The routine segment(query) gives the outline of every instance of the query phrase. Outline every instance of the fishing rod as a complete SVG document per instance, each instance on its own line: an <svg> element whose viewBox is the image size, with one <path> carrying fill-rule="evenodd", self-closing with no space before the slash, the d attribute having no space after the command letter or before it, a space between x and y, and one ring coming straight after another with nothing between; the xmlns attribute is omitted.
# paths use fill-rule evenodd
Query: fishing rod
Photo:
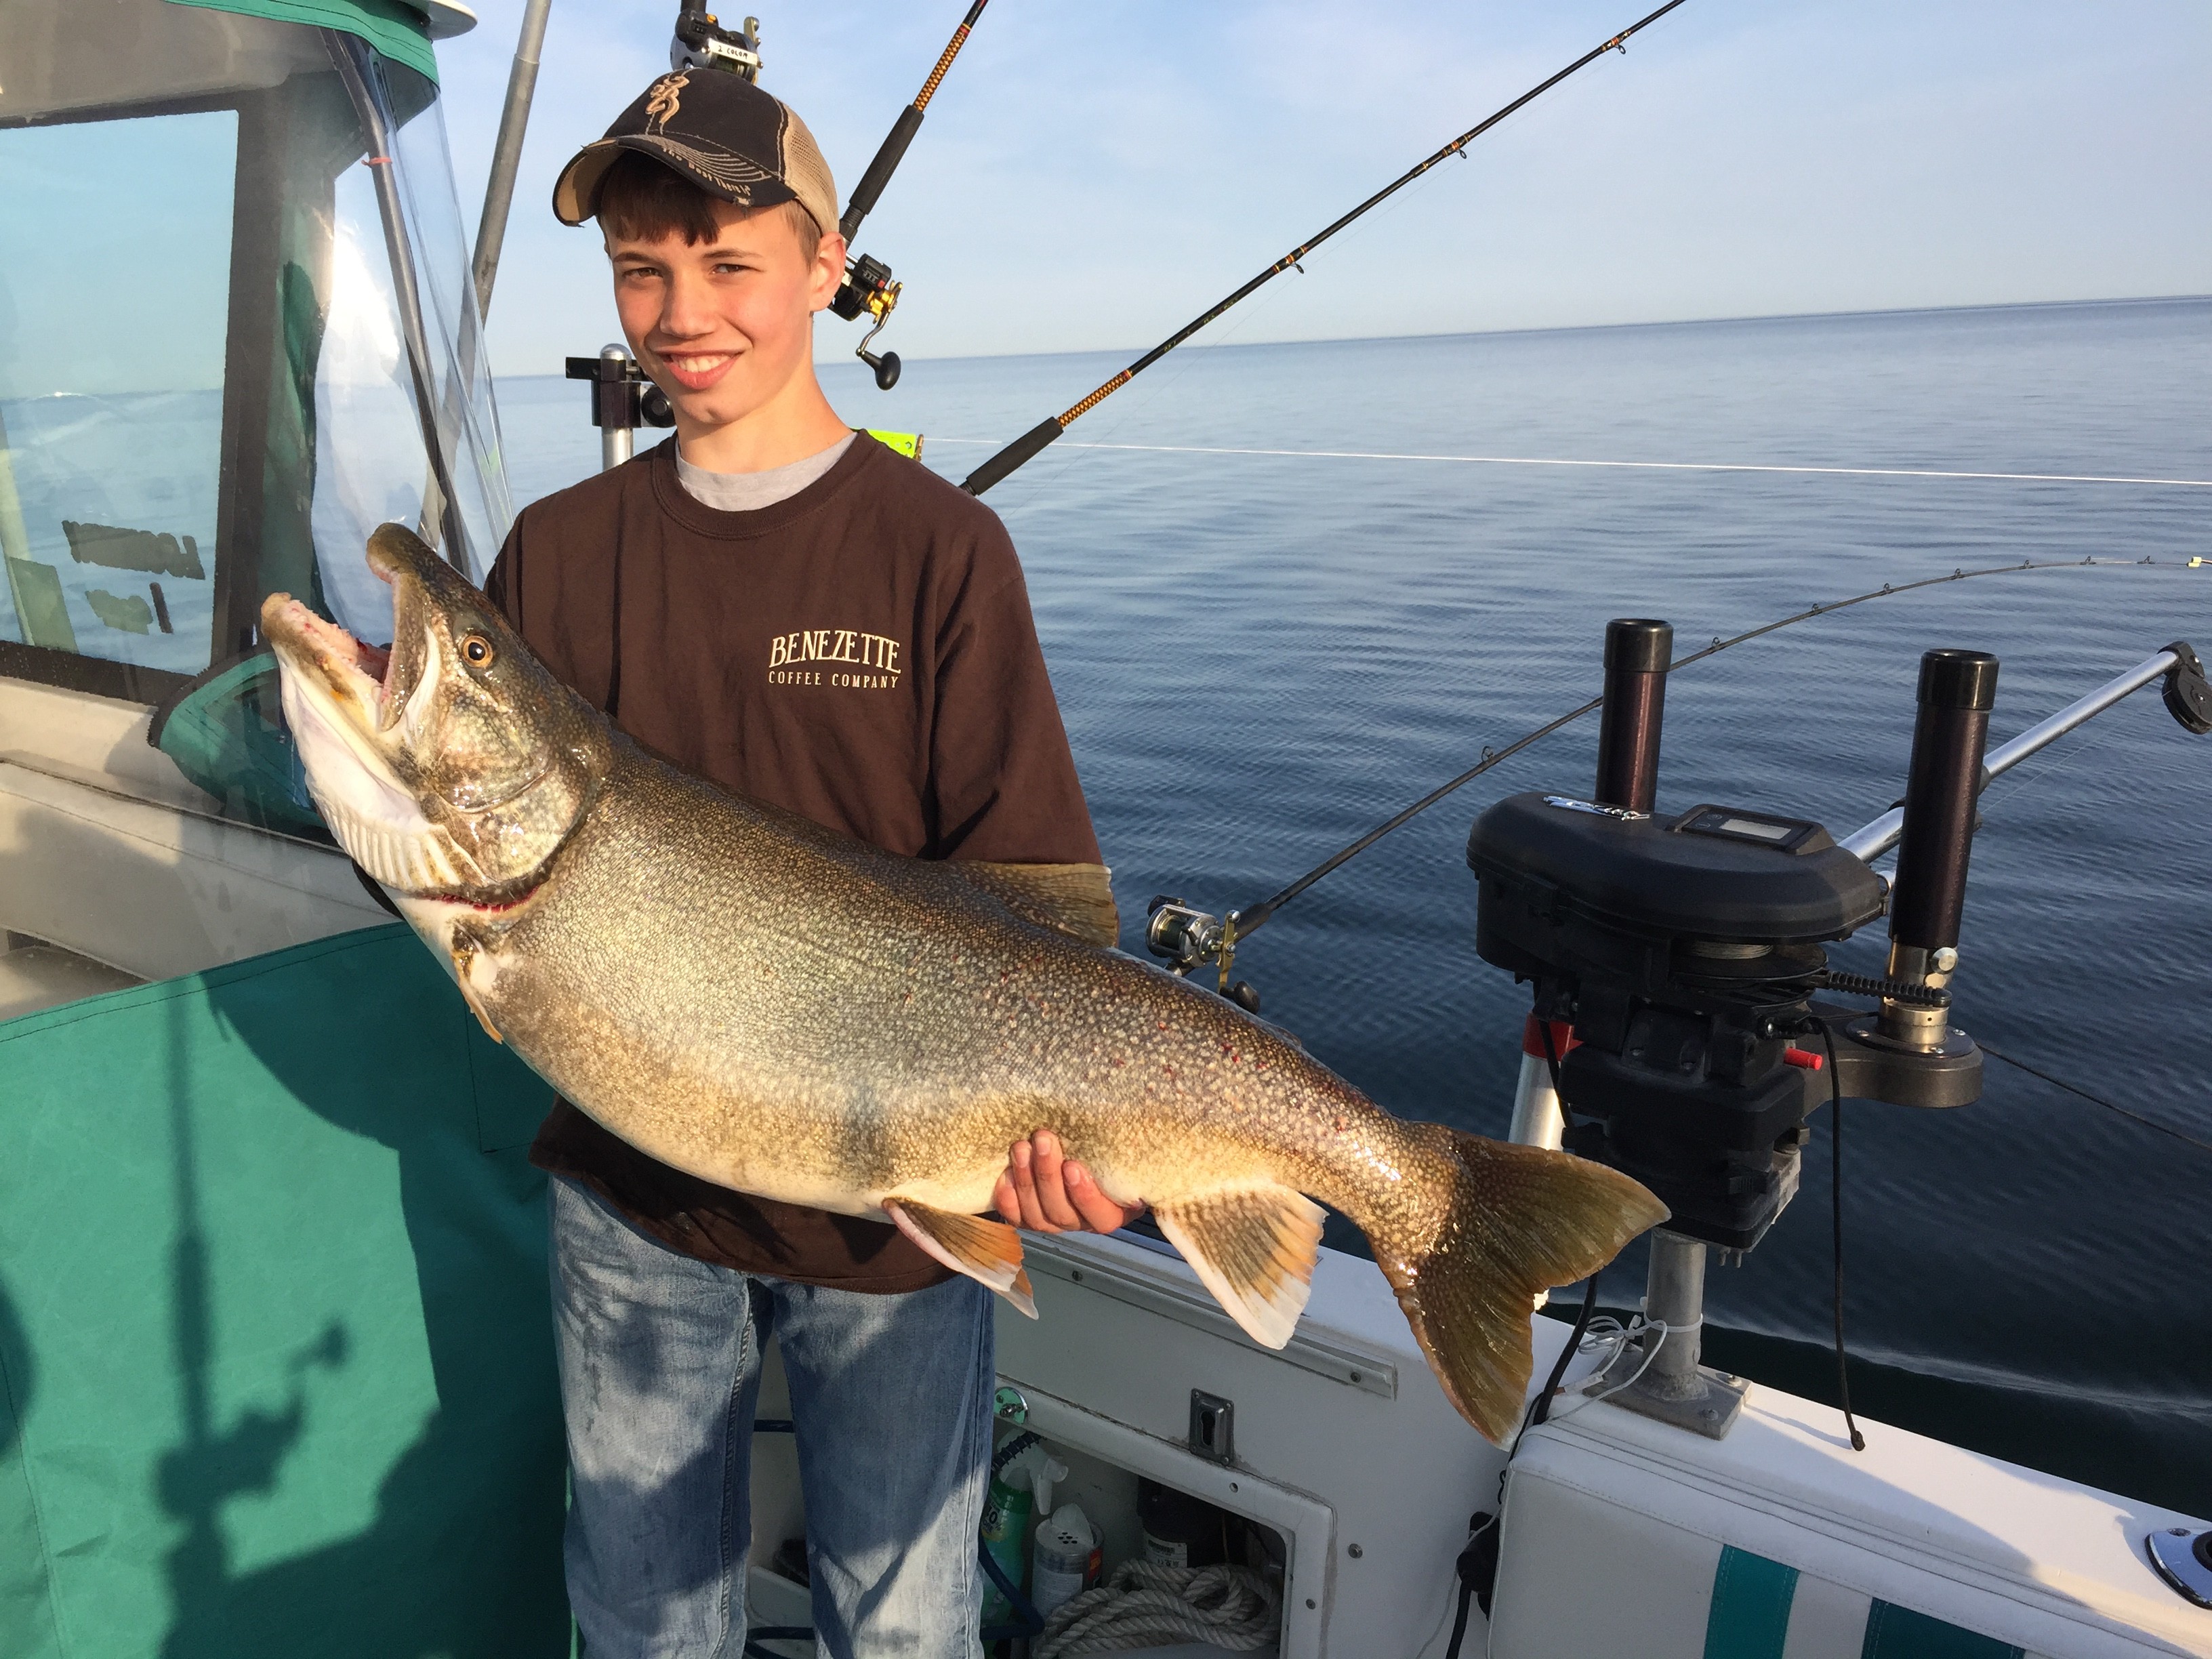
<svg viewBox="0 0 2212 1659"><path fill-rule="evenodd" d="M1625 52L1627 40L1683 3L1684 0L1671 0L1487 117L1296 247L1060 415L1049 417L988 459L968 477L962 487L970 495L980 495L1057 441L1069 426L1124 385L1285 270L1303 270L1302 260L1327 240L1446 159L1463 153L1468 144L1545 93L1609 52Z"/></svg>
<svg viewBox="0 0 2212 1659"><path fill-rule="evenodd" d="M984 9L988 0L974 0L915 99L902 112L854 190L837 228L849 248L863 221L872 210L921 125L928 105ZM879 389L890 391L899 378L901 361L894 351L875 356L867 348L887 324L902 289L886 264L866 255L854 256L829 309L845 320L855 320L865 310L874 322L856 349L856 356L871 367Z"/></svg>
<svg viewBox="0 0 2212 1659"><path fill-rule="evenodd" d="M1146 948L1181 975L1208 962L1219 963L1219 990L1250 1009L1258 999L1248 984L1229 981L1236 948L1289 902L1404 824L1497 766L1604 706L1601 695L1530 731L1499 750L1486 746L1477 764L1442 785L1328 858L1270 897L1220 917L1193 908L1177 896L1155 896L1148 908ZM2191 732L2212 732L2212 692L2194 655L2180 646L2161 653L2030 731L1991 757L1994 776L2152 679L2166 678L2167 708ZM2026 562L1954 571L1902 584L1889 583L1841 600L1821 602L1726 638L1715 636L1709 645L1667 664L1668 675L1756 638L1866 603L1947 583L2040 570L2160 567L2160 561L2091 557ZM1894 809L1840 844L1870 861L1894 842L1894 823L1902 817ZM1865 850L1854 843L1864 836Z"/></svg>

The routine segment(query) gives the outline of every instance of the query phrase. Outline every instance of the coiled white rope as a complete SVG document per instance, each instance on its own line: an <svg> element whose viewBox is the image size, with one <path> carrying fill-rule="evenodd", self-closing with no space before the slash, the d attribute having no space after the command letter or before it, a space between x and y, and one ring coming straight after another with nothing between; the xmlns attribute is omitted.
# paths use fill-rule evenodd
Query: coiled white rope
<svg viewBox="0 0 2212 1659"><path fill-rule="evenodd" d="M1053 1611L1030 1649L1031 1659L1065 1659L1066 1656L1113 1651L1173 1641L1205 1642L1235 1651L1256 1650L1276 1640L1279 1622L1278 1591L1261 1572L1242 1566L1174 1567L1134 1559L1120 1565L1105 1585L1079 1595Z"/></svg>

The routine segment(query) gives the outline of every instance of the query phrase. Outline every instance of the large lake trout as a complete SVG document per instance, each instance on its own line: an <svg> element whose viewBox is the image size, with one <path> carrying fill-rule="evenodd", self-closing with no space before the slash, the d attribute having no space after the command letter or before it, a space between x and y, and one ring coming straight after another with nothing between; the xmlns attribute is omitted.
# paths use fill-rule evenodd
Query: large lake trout
<svg viewBox="0 0 2212 1659"><path fill-rule="evenodd" d="M622 1139L684 1172L750 1194L892 1221L926 1252L1032 1312L1018 1230L984 1216L1012 1141L1048 1126L1115 1200L1149 1203L1164 1232L1245 1332L1272 1348L1286 1343L1307 1298L1327 1202L1361 1227L1451 1401L1486 1436L1502 1440L1520 1416L1530 1369L1532 1296L1594 1273L1667 1212L1642 1186L1591 1162L1389 1116L1277 1032L1221 998L1111 949L1110 918L1057 867L932 862L895 856L689 776L642 751L541 666L487 600L411 534L386 525L369 542L368 562L393 588L394 644L380 652L281 594L264 606L263 628L280 661L284 708L325 822L449 969L477 1017L567 1097Z"/></svg>

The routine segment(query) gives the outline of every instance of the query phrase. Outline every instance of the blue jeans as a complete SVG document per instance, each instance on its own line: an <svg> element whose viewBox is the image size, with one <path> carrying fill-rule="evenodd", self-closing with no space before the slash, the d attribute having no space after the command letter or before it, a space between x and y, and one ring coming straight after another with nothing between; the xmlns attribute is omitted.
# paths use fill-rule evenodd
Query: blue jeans
<svg viewBox="0 0 2212 1659"><path fill-rule="evenodd" d="M967 1659L977 1651L977 1537L988 1476L994 1340L990 1293L965 1277L908 1294L865 1294L750 1275L679 1255L635 1229L586 1187L556 1177L550 1184L553 1306L571 1467L572 1498L563 1554L571 1605L592 1659L738 1659L744 1644L750 1449L763 1342L776 1334L790 1388L806 1522L817 1652L835 1659Z"/></svg>

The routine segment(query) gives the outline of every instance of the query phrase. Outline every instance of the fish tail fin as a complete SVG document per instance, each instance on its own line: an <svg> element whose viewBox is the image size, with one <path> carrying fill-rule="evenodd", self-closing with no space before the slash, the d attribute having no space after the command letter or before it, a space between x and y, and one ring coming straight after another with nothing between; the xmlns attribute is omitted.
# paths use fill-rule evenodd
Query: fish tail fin
<svg viewBox="0 0 2212 1659"><path fill-rule="evenodd" d="M1522 1414L1532 1367L1530 1315L1535 1297L1547 1289L1583 1279L1607 1264L1635 1236L1668 1218L1668 1209L1640 1184L1615 1170L1566 1153L1492 1140L1441 1126L1422 1126L1433 1150L1446 1152L1442 1225L1425 1250L1393 1249L1387 1225L1372 1239L1408 1322L1453 1405L1489 1440L1503 1444Z"/></svg>

